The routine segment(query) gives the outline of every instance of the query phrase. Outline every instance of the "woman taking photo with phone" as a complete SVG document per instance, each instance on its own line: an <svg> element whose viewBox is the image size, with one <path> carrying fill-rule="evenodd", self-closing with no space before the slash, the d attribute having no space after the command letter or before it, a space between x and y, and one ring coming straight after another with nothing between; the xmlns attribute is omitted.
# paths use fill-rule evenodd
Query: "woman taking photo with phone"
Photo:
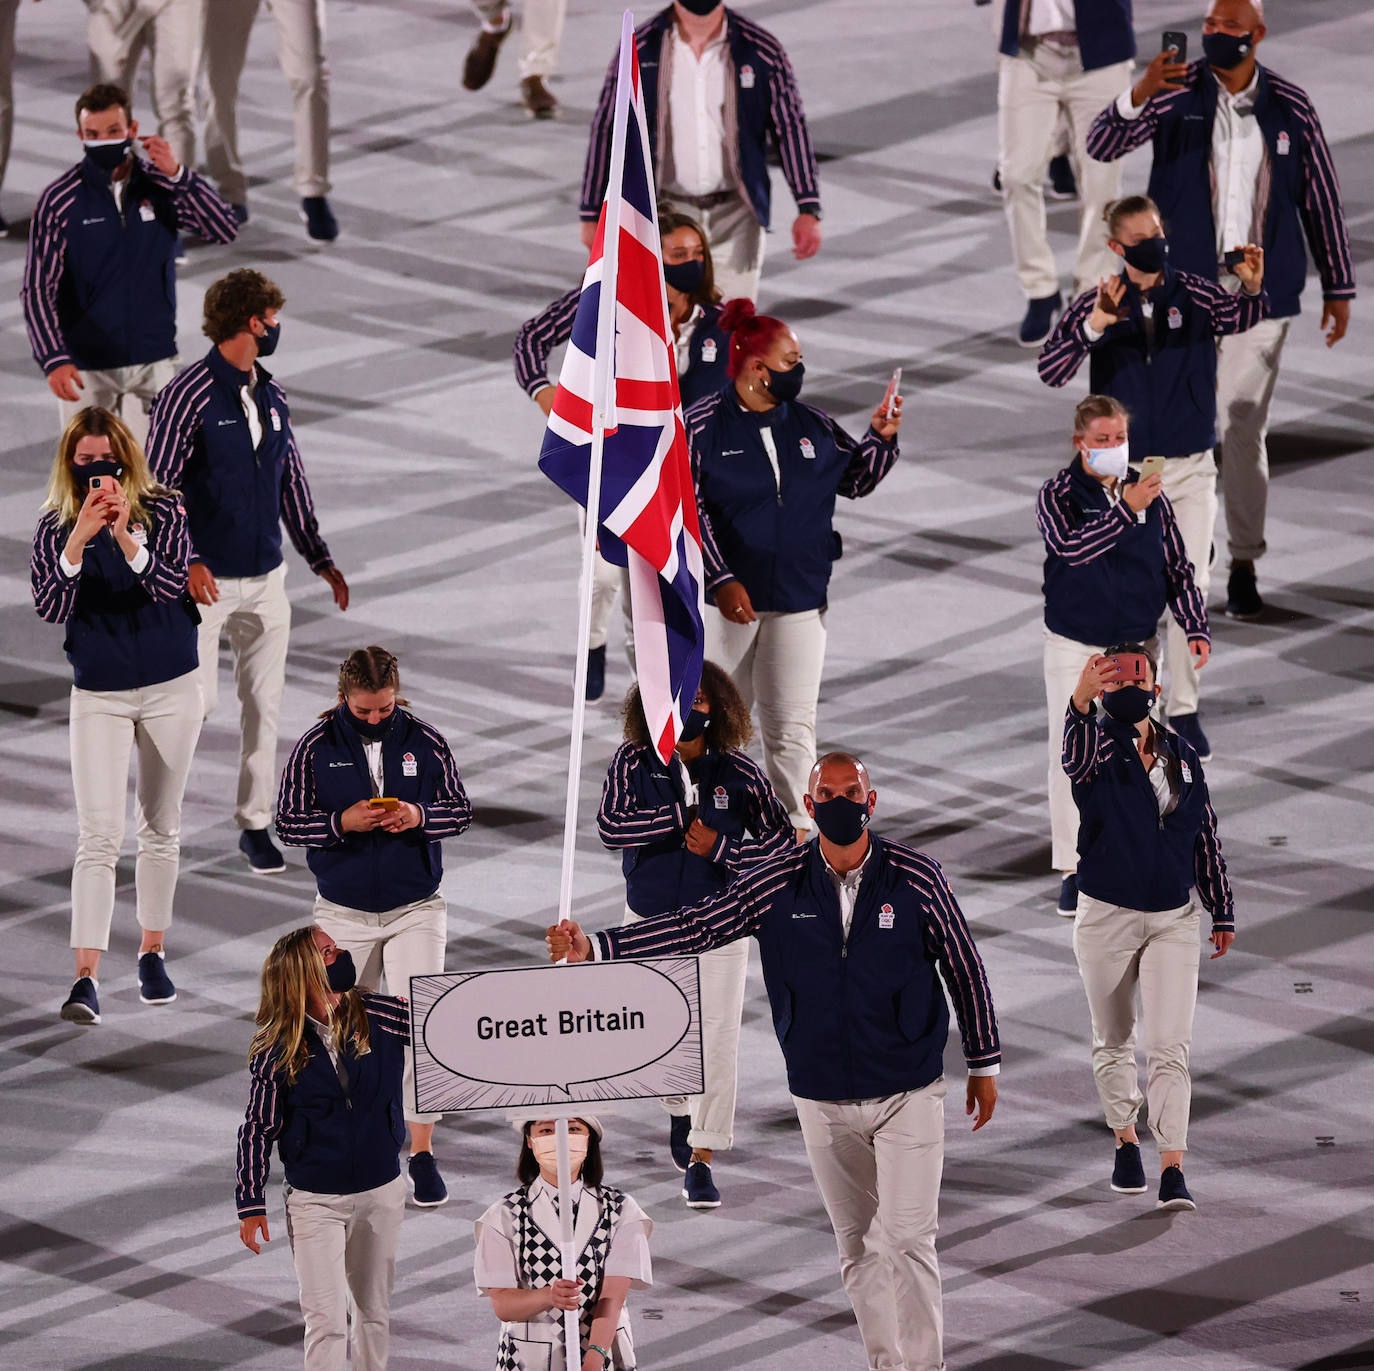
<svg viewBox="0 0 1374 1371"><path fill-rule="evenodd" d="M279 938L263 964L257 1026L249 1051L250 1099L238 1137L236 1195L240 1240L256 1255L270 1238L265 1199L272 1145L276 1141L284 1168L286 1225L300 1290L306 1371L333 1371L343 1367L350 1340L352 1371L385 1371L388 1355L390 1302L405 1195L398 1154L405 1137L400 1096L409 1017L403 1000L356 991L352 959L319 926L306 926Z"/></svg>
<svg viewBox="0 0 1374 1371"><path fill-rule="evenodd" d="M398 659L382 647L371 646L355 651L340 665L337 703L295 746L282 777L276 819L278 836L288 845L306 847L318 888L314 912L316 922L357 964L359 985L374 991L384 975L389 992L408 996L410 976L443 972L447 937L446 903L442 894L442 842L467 830L473 814L448 743L436 730L401 707ZM412 1147L408 1170L416 1204L427 1208L445 1203L448 1191L432 1155L432 1134L438 1115L416 1111L412 1059L407 1045L404 1100Z"/></svg>
<svg viewBox="0 0 1374 1371"><path fill-rule="evenodd" d="M165 967L165 933L171 923L178 871L182 798L201 724L201 695L197 674L197 614L186 592L188 548L186 518L178 499L152 482L143 452L126 426L109 411L91 406L73 417L59 440L43 514L34 536L31 569L32 595L39 616L66 627L65 649L75 675L70 704L70 751L79 836L72 876L71 945L75 951L76 981L60 1012L63 1019L80 1024L99 1024L98 973L102 953L107 949L115 899L115 868L123 840L130 756L137 753L138 851L135 872L137 918L141 931L138 967L140 998L146 1004L169 1004L177 994Z"/></svg>

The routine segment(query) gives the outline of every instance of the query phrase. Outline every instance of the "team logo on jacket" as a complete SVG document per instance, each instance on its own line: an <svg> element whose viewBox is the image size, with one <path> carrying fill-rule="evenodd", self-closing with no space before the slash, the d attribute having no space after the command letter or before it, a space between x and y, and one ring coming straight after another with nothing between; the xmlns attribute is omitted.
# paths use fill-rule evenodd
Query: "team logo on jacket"
<svg viewBox="0 0 1374 1371"><path fill-rule="evenodd" d="M1182 318L1180 310L1175 306L1171 306L1168 311L1167 320L1169 329L1179 329L1182 325Z"/></svg>
<svg viewBox="0 0 1374 1371"><path fill-rule="evenodd" d="M801 454L804 459L811 460L815 460L816 456L816 452L813 444L809 438L803 437L800 441L799 445Z"/></svg>
<svg viewBox="0 0 1374 1371"><path fill-rule="evenodd" d="M726 788L722 786L717 786L714 790L714 804L716 809L724 810L729 808L729 797Z"/></svg>
<svg viewBox="0 0 1374 1371"><path fill-rule="evenodd" d="M741 67L739 71L739 83L742 88L747 89L752 89L755 84L755 74L752 66L746 64Z"/></svg>
<svg viewBox="0 0 1374 1371"><path fill-rule="evenodd" d="M893 929L895 916L893 906L889 903L884 903L879 912L879 926L883 929Z"/></svg>
<svg viewBox="0 0 1374 1371"><path fill-rule="evenodd" d="M1278 155L1289 155L1290 149L1290 138L1288 132L1281 132L1277 135L1276 144L1276 151Z"/></svg>
<svg viewBox="0 0 1374 1371"><path fill-rule="evenodd" d="M402 776L414 778L417 774L417 764L416 759L413 753L407 752L402 756Z"/></svg>
<svg viewBox="0 0 1374 1371"><path fill-rule="evenodd" d="M280 432L282 428L280 416L277 409L274 407L269 410L270 419L273 430Z"/></svg>
<svg viewBox="0 0 1374 1371"><path fill-rule="evenodd" d="M151 202L146 199L140 202L139 209L139 215L142 222L152 222L156 217L155 210Z"/></svg>
<svg viewBox="0 0 1374 1371"><path fill-rule="evenodd" d="M1190 767L1185 760L1180 762L1182 781L1191 785L1193 778Z"/></svg>

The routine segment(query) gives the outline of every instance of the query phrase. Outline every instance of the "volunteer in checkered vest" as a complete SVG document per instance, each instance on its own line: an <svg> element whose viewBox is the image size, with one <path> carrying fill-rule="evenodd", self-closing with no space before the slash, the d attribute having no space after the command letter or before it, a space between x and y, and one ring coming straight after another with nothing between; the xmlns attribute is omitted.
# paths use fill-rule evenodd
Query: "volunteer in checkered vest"
<svg viewBox="0 0 1374 1371"><path fill-rule="evenodd" d="M631 1196L602 1182L602 1124L590 1114L568 1122L577 1280L562 1279L555 1122L533 1116L514 1121L522 1141L516 1171L520 1186L489 1207L475 1225L474 1277L479 1292L487 1296L503 1325L496 1360L497 1371L545 1371L562 1366L564 1358L564 1311L579 1310L583 1371L634 1371L636 1362L626 1298L631 1289L646 1289L653 1283L648 1241L654 1224Z"/></svg>

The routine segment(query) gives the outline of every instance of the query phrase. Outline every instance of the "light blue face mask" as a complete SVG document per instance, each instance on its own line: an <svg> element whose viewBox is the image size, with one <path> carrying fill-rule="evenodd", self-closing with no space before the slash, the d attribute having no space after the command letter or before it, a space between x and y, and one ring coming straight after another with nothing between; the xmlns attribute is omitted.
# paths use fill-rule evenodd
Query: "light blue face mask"
<svg viewBox="0 0 1374 1371"><path fill-rule="evenodd" d="M1098 449L1087 449L1085 455L1086 466L1096 475L1120 480L1126 477L1129 467L1129 442L1114 447Z"/></svg>

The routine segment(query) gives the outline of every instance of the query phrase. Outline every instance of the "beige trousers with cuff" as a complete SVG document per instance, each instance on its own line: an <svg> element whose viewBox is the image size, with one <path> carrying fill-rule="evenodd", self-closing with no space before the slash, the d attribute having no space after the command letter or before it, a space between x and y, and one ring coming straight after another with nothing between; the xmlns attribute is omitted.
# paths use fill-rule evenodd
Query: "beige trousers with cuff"
<svg viewBox="0 0 1374 1371"><path fill-rule="evenodd" d="M537 76L543 78L552 75L556 69L566 14L567 0L524 0L521 17L522 49L519 64L519 74L522 79ZM487 28L496 30L510 9L507 0L472 0L472 7Z"/></svg>
<svg viewBox="0 0 1374 1371"><path fill-rule="evenodd" d="M83 409L93 405L107 409L122 419L142 447L146 447L151 406L157 394L177 373L180 367L178 358L172 357L153 362L100 370L79 370L83 384L77 402L58 400L60 420L63 428Z"/></svg>
<svg viewBox="0 0 1374 1371"><path fill-rule="evenodd" d="M1205 605L1211 582L1211 553L1218 506L1215 458L1211 450L1167 459L1163 472L1163 491L1171 503L1185 551L1193 567L1194 580ZM1166 707L1169 717L1194 713L1198 710L1200 674L1193 661L1186 635L1176 622L1171 611L1166 611L1162 668L1167 667L1168 678Z"/></svg>

